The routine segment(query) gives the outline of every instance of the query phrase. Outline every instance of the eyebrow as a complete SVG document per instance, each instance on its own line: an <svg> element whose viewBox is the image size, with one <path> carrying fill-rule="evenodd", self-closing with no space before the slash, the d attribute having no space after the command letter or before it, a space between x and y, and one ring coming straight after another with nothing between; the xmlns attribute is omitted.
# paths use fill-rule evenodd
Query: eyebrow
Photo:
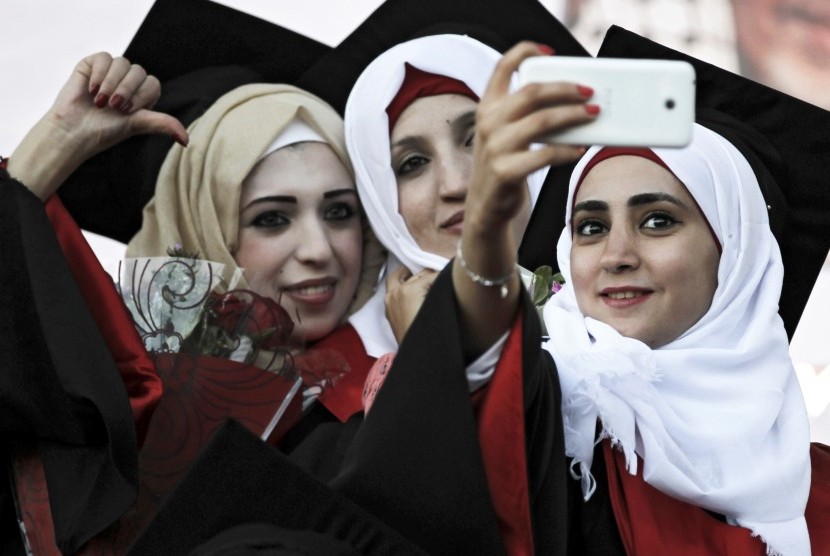
<svg viewBox="0 0 830 556"><path fill-rule="evenodd" d="M450 122L450 125L456 140L460 141L464 139L464 136L469 129L474 125L475 121L476 111L472 110L462 114Z"/></svg>
<svg viewBox="0 0 830 556"><path fill-rule="evenodd" d="M667 193L658 192L656 193L643 193L634 195L628 199L627 206L632 207L645 205L663 201L671 203L685 209L687 206L679 199ZM580 211L608 211L609 207L608 203L604 201L594 200L587 200L575 205L572 212L574 214Z"/></svg>
<svg viewBox="0 0 830 556"><path fill-rule="evenodd" d="M332 190L328 191L323 194L323 198L326 199L333 198L345 195L357 195L356 189L350 188L341 188L343 189Z"/></svg>
<svg viewBox="0 0 830 556"><path fill-rule="evenodd" d="M572 213L575 213L582 211L609 211L609 204L603 201L593 200L589 200L575 204Z"/></svg>
<svg viewBox="0 0 830 556"><path fill-rule="evenodd" d="M683 208L687 208L686 204L679 199L667 193L658 192L656 193L644 193L635 195L629 198L627 205L631 207L647 204L650 204L663 201L671 203Z"/></svg>
<svg viewBox="0 0 830 556"><path fill-rule="evenodd" d="M275 195L273 196L266 196L255 199L246 205L242 210L246 210L252 206L258 204L271 202L297 204L298 201L296 196L282 195ZM357 193L355 189L347 188L343 188L327 191L323 195L324 200L350 194L356 195Z"/></svg>
<svg viewBox="0 0 830 556"><path fill-rule="evenodd" d="M391 149L402 148L410 148L416 146L420 143L420 136L406 136L391 144Z"/></svg>
<svg viewBox="0 0 830 556"><path fill-rule="evenodd" d="M295 204L298 202L296 196L266 196L255 199L245 206L242 210L245 210L257 204L269 202L286 203L290 203Z"/></svg>

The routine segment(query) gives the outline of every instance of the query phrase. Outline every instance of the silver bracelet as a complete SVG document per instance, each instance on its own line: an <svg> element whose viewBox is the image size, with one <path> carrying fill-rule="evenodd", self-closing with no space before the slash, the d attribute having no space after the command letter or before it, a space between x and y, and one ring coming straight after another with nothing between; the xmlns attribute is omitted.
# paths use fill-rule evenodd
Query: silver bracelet
<svg viewBox="0 0 830 556"><path fill-rule="evenodd" d="M500 287L500 295L502 299L506 298L508 293L507 285L514 276L515 270L502 277L495 279L486 278L472 271L467 265L462 253L461 240L457 241L456 258L464 271L471 281L482 286L489 287Z"/></svg>

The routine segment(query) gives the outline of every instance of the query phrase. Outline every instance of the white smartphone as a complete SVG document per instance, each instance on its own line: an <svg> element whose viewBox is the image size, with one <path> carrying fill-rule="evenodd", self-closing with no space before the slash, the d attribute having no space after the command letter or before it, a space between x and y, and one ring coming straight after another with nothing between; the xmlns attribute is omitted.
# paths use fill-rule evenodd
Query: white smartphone
<svg viewBox="0 0 830 556"><path fill-rule="evenodd" d="M589 103L600 105L600 112L595 121L549 136L546 141L565 144L646 147L683 147L691 141L695 110L695 71L692 65L683 61L640 59L569 57L553 55L528 58L520 66L518 72L519 86L534 82L571 82L591 87L595 92Z"/></svg>

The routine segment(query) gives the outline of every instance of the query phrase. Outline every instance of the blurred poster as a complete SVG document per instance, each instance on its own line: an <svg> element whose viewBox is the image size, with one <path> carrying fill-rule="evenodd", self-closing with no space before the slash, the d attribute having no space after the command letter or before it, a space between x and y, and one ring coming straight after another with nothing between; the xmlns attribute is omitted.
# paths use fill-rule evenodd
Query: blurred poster
<svg viewBox="0 0 830 556"><path fill-rule="evenodd" d="M596 52L607 28L613 23L668 46L768 85L819 106L830 109L830 4L824 0L563 0L554 8L579 40L592 52Z"/></svg>

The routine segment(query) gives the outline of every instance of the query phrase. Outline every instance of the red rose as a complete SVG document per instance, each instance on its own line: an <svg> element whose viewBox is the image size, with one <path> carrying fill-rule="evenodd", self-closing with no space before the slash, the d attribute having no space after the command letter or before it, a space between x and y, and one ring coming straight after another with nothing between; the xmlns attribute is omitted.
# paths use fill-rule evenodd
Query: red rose
<svg viewBox="0 0 830 556"><path fill-rule="evenodd" d="M221 328L233 337L244 336L251 337L256 347L272 350L285 346L294 328L294 322L282 306L274 300L247 290L234 290L223 295L215 296L210 302L213 315L213 320L212 324Z"/></svg>

